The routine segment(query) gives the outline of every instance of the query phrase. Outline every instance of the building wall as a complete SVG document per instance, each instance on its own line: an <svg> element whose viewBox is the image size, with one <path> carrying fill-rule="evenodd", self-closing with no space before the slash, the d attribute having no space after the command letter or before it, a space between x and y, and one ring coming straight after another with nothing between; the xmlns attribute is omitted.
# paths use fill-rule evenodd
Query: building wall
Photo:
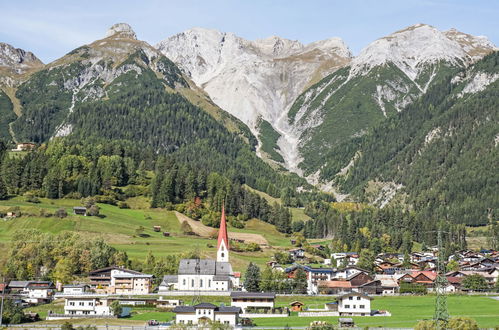
<svg viewBox="0 0 499 330"><path fill-rule="evenodd" d="M274 308L274 301L263 301L256 299L245 299L248 301L244 301L242 300L244 299L241 298L237 299L233 299L231 303L231 306L239 307L245 312L248 307L255 307L260 308L264 307L269 308ZM250 301L250 300L254 300L255 301Z"/></svg>
<svg viewBox="0 0 499 330"><path fill-rule="evenodd" d="M178 275L178 290L183 291L229 291L230 287L230 281L213 281L213 275Z"/></svg>
<svg viewBox="0 0 499 330"><path fill-rule="evenodd" d="M233 313L215 313L215 321L217 321L223 324L229 324L233 326L237 324L237 315Z"/></svg>
<svg viewBox="0 0 499 330"><path fill-rule="evenodd" d="M338 310L341 315L359 315L363 314L366 315L370 315L371 309L370 300L366 298L357 296L349 296L351 297L346 297L340 300L338 306Z"/></svg>
<svg viewBox="0 0 499 330"><path fill-rule="evenodd" d="M85 292L83 288L64 288L63 291L64 294L81 294Z"/></svg>

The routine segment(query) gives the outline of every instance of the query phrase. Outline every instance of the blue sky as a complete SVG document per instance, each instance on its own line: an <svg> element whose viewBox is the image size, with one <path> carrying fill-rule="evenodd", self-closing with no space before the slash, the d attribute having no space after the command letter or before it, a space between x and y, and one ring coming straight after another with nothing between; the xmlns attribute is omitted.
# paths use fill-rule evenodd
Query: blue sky
<svg viewBox="0 0 499 330"><path fill-rule="evenodd" d="M46 63L60 57L75 48L103 37L108 27L117 22L127 22L132 26L139 38L153 44L171 35L193 27L212 28L227 32L231 32L248 39L256 39L276 35L306 43L335 36L343 38L355 55L368 44L378 38L417 23L426 23L443 30L454 27L461 31L476 35L486 35L499 46L499 0L346 0L342 1L326 0L187 0L143 0L139 1L123 0L76 0L25 0L21 1L0 0L0 41L33 52Z"/></svg>

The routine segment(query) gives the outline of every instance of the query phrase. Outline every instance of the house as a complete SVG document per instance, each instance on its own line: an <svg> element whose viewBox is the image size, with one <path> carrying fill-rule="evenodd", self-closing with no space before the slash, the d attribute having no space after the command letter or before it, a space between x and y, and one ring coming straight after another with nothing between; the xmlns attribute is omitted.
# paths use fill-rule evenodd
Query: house
<svg viewBox="0 0 499 330"><path fill-rule="evenodd" d="M89 273L90 284L97 292L115 294L145 294L150 292L152 288L152 275L146 274L116 266L112 266L95 270Z"/></svg>
<svg viewBox="0 0 499 330"><path fill-rule="evenodd" d="M367 283L373 281L373 277L366 273L361 271L358 272L353 274L348 277L347 277L346 281L350 282L351 286L355 288Z"/></svg>
<svg viewBox="0 0 499 330"><path fill-rule="evenodd" d="M163 279L158 288L158 292L165 292L175 290L179 289L178 288L178 275L165 275L164 274Z"/></svg>
<svg viewBox="0 0 499 330"><path fill-rule="evenodd" d="M347 266L347 267L339 269L335 272L334 278L337 279L345 279L345 280L355 274L361 272L365 274L369 274L369 272L368 271L363 269L356 266Z"/></svg>
<svg viewBox="0 0 499 330"><path fill-rule="evenodd" d="M182 306L183 305L183 301L174 299L163 299L163 297L161 295L157 300L157 302L156 307L165 309L174 308L178 306Z"/></svg>
<svg viewBox="0 0 499 330"><path fill-rule="evenodd" d="M290 255L294 260L299 259L303 259L305 256L305 249L301 248L297 248L289 250L288 251Z"/></svg>
<svg viewBox="0 0 499 330"><path fill-rule="evenodd" d="M152 290L152 281L153 275L140 273L136 274L132 274L126 271L120 269L116 269L111 271L111 284L109 288L108 287L110 293L121 294L149 294Z"/></svg>
<svg viewBox="0 0 499 330"><path fill-rule="evenodd" d="M90 286L86 284L73 284L69 285L64 285L63 288L63 294L74 295L83 294L88 292L90 288Z"/></svg>
<svg viewBox="0 0 499 330"><path fill-rule="evenodd" d="M193 306L178 306L173 309L175 316L175 323L185 325L200 325L214 322L218 322L222 324L233 326L237 325L239 321L239 315L241 311L240 307L229 306L218 306L208 303L201 303Z"/></svg>
<svg viewBox="0 0 499 330"><path fill-rule="evenodd" d="M336 265L344 265L351 266L356 265L359 259L359 254L356 252L341 252L339 253L332 253L331 255L331 259L333 259L336 261Z"/></svg>
<svg viewBox="0 0 499 330"><path fill-rule="evenodd" d="M217 260L207 259L184 259L180 260L178 275L178 290L185 291L230 291L235 287L239 285L239 279L236 279L229 260L229 242L227 230L225 211L223 206L218 237L217 248Z"/></svg>
<svg viewBox="0 0 499 330"><path fill-rule="evenodd" d="M55 291L55 287L53 283L49 281L10 281L7 287L11 294L19 295L25 297L24 300L29 303L36 304L44 302L48 302L52 300Z"/></svg>
<svg viewBox="0 0 499 330"><path fill-rule="evenodd" d="M342 294L347 293L352 291L352 286L350 282L345 280L331 280L329 281L320 281L318 284L318 289L320 294Z"/></svg>
<svg viewBox="0 0 499 330"><path fill-rule="evenodd" d="M271 310L274 308L275 300L275 293L253 292L231 292L231 306L240 307L243 313L250 313L252 309L267 310Z"/></svg>
<svg viewBox="0 0 499 330"><path fill-rule="evenodd" d="M326 281L330 280L334 277L335 273L332 268L316 268L308 266L296 265L296 264L284 270L288 274L288 278L294 278L298 269L302 269L306 273L307 277L307 294L316 294L319 292L318 285L319 281Z"/></svg>
<svg viewBox="0 0 499 330"><path fill-rule="evenodd" d="M52 301L55 290L55 287L53 283L49 281L30 281L26 288L28 292L26 301L30 303L38 304L39 303L46 303Z"/></svg>
<svg viewBox="0 0 499 330"><path fill-rule="evenodd" d="M81 215L85 216L87 215L87 211L86 207L81 207L75 206L77 207L73 207L73 211L74 215Z"/></svg>
<svg viewBox="0 0 499 330"><path fill-rule="evenodd" d="M379 280L382 291L381 294L385 295L389 295L397 293L399 291L399 287L398 278L402 275L399 275L376 274L373 280Z"/></svg>
<svg viewBox="0 0 499 330"><path fill-rule="evenodd" d="M113 316L110 307L110 302L106 298L87 296L76 296L74 297L69 297L65 298L64 311L64 315L90 315L109 316Z"/></svg>
<svg viewBox="0 0 499 330"><path fill-rule="evenodd" d="M338 302L338 311L340 316L369 316L371 313L371 301L373 298L361 293L352 292L335 298Z"/></svg>
<svg viewBox="0 0 499 330"><path fill-rule="evenodd" d="M304 304L302 302L298 301L294 301L290 303L291 309L293 311L298 312L302 311Z"/></svg>

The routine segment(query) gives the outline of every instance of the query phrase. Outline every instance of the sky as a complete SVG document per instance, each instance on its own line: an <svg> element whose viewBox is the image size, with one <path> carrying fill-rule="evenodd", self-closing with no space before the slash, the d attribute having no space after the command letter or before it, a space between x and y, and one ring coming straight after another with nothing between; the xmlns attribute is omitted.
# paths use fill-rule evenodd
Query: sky
<svg viewBox="0 0 499 330"><path fill-rule="evenodd" d="M494 44L499 45L499 1L495 0L331 0L179 0L119 0L25 0L21 1L0 0L0 41L32 52L45 63L55 60L75 48L104 37L108 28L115 23L125 22L131 25L140 40L144 40L153 45L170 36L193 27L210 28L233 33L249 40L265 38L274 35L306 43L338 36L343 39L355 55L372 41L413 24L422 23L430 24L441 30L453 28L474 35L486 35Z"/></svg>

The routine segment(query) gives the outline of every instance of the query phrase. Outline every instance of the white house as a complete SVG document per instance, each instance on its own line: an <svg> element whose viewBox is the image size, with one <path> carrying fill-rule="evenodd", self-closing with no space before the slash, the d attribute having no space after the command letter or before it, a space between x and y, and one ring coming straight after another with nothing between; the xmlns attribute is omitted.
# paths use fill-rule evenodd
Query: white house
<svg viewBox="0 0 499 330"><path fill-rule="evenodd" d="M274 308L275 298L275 293L250 292L241 292L235 291L231 293L231 306L242 308L241 309L243 313L251 313L246 309L256 308L261 309L270 310Z"/></svg>
<svg viewBox="0 0 499 330"><path fill-rule="evenodd" d="M24 301L35 304L48 302L52 300L55 291L55 287L52 282L44 281L30 281L26 287L27 297Z"/></svg>
<svg viewBox="0 0 499 330"><path fill-rule="evenodd" d="M346 261L347 265L351 266L356 265L359 259L359 254L355 252L341 252L337 253L332 253L330 258L336 261L336 265L338 266L342 265L345 261L346 258Z"/></svg>
<svg viewBox="0 0 499 330"><path fill-rule="evenodd" d="M153 275L140 273L132 274L124 270L119 269L115 269L111 271L111 276L110 289L115 291L111 293L122 294L147 294L151 291L152 287L152 279Z"/></svg>
<svg viewBox="0 0 499 330"><path fill-rule="evenodd" d="M193 325L204 324L214 322L234 326L238 323L239 314L242 310L238 307L218 306L208 303L201 303L194 306L178 306L173 309L175 316L175 324Z"/></svg>
<svg viewBox="0 0 499 330"><path fill-rule="evenodd" d="M177 288L181 291L230 291L239 284L239 278L235 276L229 261L229 241L227 232L225 212L223 207L218 238L217 249L217 260L207 259L183 259L180 261L177 280ZM171 287L175 280L174 278L168 278L160 289L163 293L167 287Z"/></svg>
<svg viewBox="0 0 499 330"><path fill-rule="evenodd" d="M66 315L88 315L111 316L112 314L107 299L103 299L98 297L93 297L89 296L83 297L69 297L65 298L64 313Z"/></svg>
<svg viewBox="0 0 499 330"><path fill-rule="evenodd" d="M183 301L176 299L164 299L163 296L161 296L157 299L157 303L156 307L159 308L172 308L183 305Z"/></svg>
<svg viewBox="0 0 499 330"><path fill-rule="evenodd" d="M356 292L352 292L338 297L336 299L338 302L338 311L340 316L370 316L371 312L371 302L372 298L364 294Z"/></svg>
<svg viewBox="0 0 499 330"><path fill-rule="evenodd" d="M340 269L338 269L334 275L333 279L346 279L352 276L361 272L363 272L366 274L368 274L368 272L362 269L355 266L347 266L347 267Z"/></svg>
<svg viewBox="0 0 499 330"><path fill-rule="evenodd" d="M64 285L63 288L63 294L72 295L84 294L88 292L89 288L89 285L85 284L74 284L70 285Z"/></svg>
<svg viewBox="0 0 499 330"><path fill-rule="evenodd" d="M158 293L165 292L174 290L178 290L178 275L165 275L164 274L163 279L158 288Z"/></svg>

